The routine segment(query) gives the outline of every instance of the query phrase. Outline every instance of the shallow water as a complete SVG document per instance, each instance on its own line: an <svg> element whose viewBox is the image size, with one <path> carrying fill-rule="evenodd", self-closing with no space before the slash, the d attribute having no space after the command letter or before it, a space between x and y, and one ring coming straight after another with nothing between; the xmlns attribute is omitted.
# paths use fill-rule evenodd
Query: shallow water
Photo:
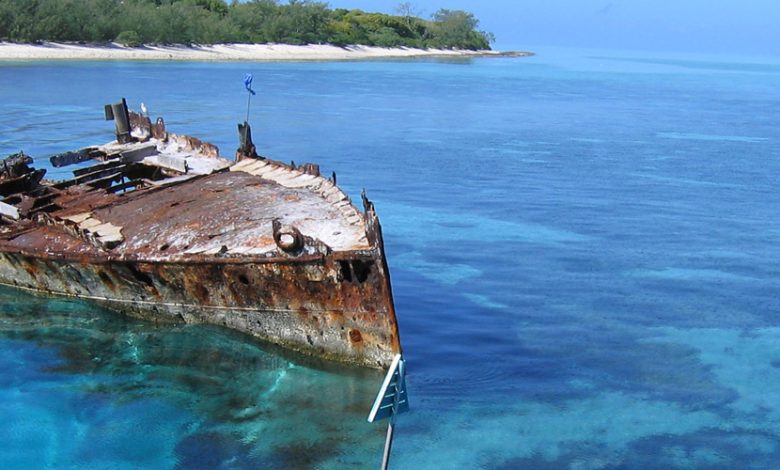
<svg viewBox="0 0 780 470"><path fill-rule="evenodd" d="M383 223L405 354L412 412L399 418L393 458L395 468L770 468L779 460L780 408L780 222L778 218L778 62L628 55L601 51L542 52L537 58L452 61L385 61L283 64L135 63L21 63L0 65L0 154L23 150L39 158L108 139L113 125L102 120L102 105L125 95L135 108L144 100L153 116L165 115L170 129L211 139L229 156L236 146L235 126L247 112L242 76L253 71L257 90L250 117L260 153L282 160L315 161L338 174L339 183L354 197L366 187ZM10 468L90 466L100 468L371 468L381 459L384 425L364 422L382 374L307 361L218 328L195 326L159 327L102 311L86 303L47 299L0 289L0 421L0 459Z"/></svg>

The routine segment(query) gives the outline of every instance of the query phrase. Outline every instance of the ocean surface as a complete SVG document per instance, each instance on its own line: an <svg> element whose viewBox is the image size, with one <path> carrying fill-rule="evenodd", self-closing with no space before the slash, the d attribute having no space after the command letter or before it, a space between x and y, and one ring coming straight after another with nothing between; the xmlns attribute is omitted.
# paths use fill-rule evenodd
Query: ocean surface
<svg viewBox="0 0 780 470"><path fill-rule="evenodd" d="M276 159L319 162L356 199L363 187L374 201L383 224L407 368L411 412L398 417L391 467L398 469L467 469L776 468L780 457L780 61L553 49L531 58L287 63L28 62L0 64L0 154L24 150L45 167L48 155L111 139L114 123L103 121L103 105L125 96L136 110L143 101L152 116L164 116L169 129L213 141L230 157L237 146L236 124L245 118L247 96L241 79L251 71L258 94L252 101L250 119L259 152ZM379 467L386 424L365 422L383 373L313 362L214 326L158 326L129 319L84 302L39 297L0 288L0 458L3 468L359 469ZM50 169L51 178L68 176L63 169Z"/></svg>

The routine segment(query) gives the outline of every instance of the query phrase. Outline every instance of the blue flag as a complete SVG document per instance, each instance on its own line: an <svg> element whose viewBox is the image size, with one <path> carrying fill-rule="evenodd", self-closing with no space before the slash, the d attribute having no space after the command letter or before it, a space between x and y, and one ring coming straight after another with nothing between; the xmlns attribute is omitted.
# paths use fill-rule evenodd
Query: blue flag
<svg viewBox="0 0 780 470"><path fill-rule="evenodd" d="M244 79L244 83L247 90L248 91L253 95L256 95L255 91L252 90L251 85L252 87L253 75L249 73L245 75Z"/></svg>

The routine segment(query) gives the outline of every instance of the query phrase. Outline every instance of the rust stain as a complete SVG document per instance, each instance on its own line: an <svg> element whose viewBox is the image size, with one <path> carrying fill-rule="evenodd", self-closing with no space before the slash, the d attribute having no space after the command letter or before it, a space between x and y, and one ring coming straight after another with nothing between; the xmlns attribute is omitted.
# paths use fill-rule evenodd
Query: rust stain
<svg viewBox="0 0 780 470"><path fill-rule="evenodd" d="M349 332L349 337L351 342L354 343L359 343L363 341L362 336L359 330L355 329L351 329Z"/></svg>

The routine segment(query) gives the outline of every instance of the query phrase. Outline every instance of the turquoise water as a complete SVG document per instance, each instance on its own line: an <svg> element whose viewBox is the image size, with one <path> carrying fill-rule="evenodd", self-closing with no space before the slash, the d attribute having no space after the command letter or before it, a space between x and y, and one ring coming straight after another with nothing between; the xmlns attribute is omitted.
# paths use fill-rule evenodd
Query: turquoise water
<svg viewBox="0 0 780 470"><path fill-rule="evenodd" d="M245 72L254 72L257 91L250 118L260 153L282 160L319 162L355 198L366 187L382 219L407 365L412 412L399 418L392 462L395 468L773 468L780 459L780 221L778 214L780 63L773 60L637 55L610 51L543 51L535 58L450 61L386 61L281 64L135 63L21 63L0 65L0 154L23 150L39 157L108 139L113 125L102 120L102 105L125 95L134 107L145 101L152 115L165 115L169 128L213 141L229 156L237 146L235 124L244 118L246 103L241 81ZM0 459L6 467L181 468L374 468L381 458L384 425L364 422L382 374L307 361L218 328L194 326L158 327L105 312L86 303L46 299L0 289L0 422Z"/></svg>

